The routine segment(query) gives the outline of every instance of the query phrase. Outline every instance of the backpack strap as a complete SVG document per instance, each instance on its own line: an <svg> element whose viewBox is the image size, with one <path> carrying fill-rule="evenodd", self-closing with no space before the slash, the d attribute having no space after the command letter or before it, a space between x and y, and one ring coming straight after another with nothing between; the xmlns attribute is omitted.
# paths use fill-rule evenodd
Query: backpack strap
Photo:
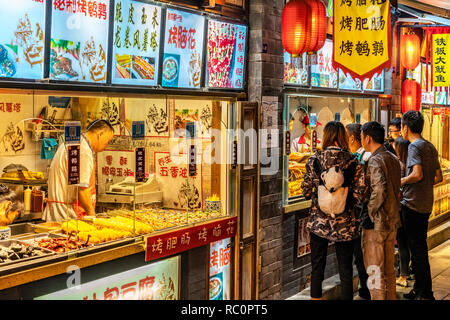
<svg viewBox="0 0 450 320"><path fill-rule="evenodd" d="M321 177L322 172L324 171L322 165L321 166L320 162L317 157L315 157L313 163L313 167L315 172L319 179L319 185L323 185L324 183Z"/></svg>

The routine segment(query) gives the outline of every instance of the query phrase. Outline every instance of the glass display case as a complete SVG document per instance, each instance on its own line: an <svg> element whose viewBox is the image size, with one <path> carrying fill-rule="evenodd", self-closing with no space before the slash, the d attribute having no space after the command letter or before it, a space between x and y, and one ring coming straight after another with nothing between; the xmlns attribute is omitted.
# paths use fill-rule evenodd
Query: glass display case
<svg viewBox="0 0 450 320"><path fill-rule="evenodd" d="M359 123L363 124L376 118L377 110L377 98L357 97L349 95L343 95L304 93L306 94L285 94L284 121L284 134L283 193L283 203L284 207L301 203L306 204L307 202L302 194L301 185L305 171L306 160L318 149L321 149L323 129L327 122L334 120L340 121L345 125L352 123Z"/></svg>
<svg viewBox="0 0 450 320"><path fill-rule="evenodd" d="M3 114L0 130L2 155L0 159L1 182L9 197L2 199L2 215L11 219L1 223L12 228L20 221L26 221L28 229L23 235L14 235L18 241L44 249L49 253L58 254L95 249L100 246L122 241L132 241L154 233L188 227L213 220L234 216L236 193L234 180L235 170L230 170L228 146L236 117L235 104L232 98L216 98L160 95L112 95L102 94L32 91L10 91L0 94L0 109ZM107 120L112 127L111 137L104 137L106 131L94 130L99 119ZM86 201L91 201L94 211L86 212ZM37 211L40 215L31 217L26 214Z"/></svg>

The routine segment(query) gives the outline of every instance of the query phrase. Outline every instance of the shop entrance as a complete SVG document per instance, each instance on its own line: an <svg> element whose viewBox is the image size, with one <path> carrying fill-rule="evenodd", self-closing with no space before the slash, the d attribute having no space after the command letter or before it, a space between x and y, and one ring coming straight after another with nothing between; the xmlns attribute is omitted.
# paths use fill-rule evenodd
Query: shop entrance
<svg viewBox="0 0 450 320"><path fill-rule="evenodd" d="M257 241L258 207L259 173L258 136L259 122L258 103L252 103L244 102L239 104L239 117L238 128L245 134L238 136L240 149L239 154L241 160L238 167L239 171L240 194L239 201L239 257L238 290L239 299L244 300L252 300L256 298L258 276L257 271Z"/></svg>

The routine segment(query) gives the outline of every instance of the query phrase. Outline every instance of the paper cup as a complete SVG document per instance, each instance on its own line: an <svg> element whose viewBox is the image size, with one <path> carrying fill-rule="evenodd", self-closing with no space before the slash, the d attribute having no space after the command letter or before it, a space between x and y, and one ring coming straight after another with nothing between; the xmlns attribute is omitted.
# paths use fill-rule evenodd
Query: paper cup
<svg viewBox="0 0 450 320"><path fill-rule="evenodd" d="M11 229L7 226L0 226L0 240L8 240L10 238L11 234Z"/></svg>

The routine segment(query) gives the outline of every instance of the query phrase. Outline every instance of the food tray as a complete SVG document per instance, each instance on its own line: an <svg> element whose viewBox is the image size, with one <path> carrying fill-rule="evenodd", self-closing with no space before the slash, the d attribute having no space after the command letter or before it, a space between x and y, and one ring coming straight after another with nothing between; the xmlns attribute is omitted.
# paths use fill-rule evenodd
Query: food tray
<svg viewBox="0 0 450 320"><path fill-rule="evenodd" d="M90 243L88 247L87 247L76 249L71 250L63 252L58 252L45 248L41 247L37 242L34 241L39 241L40 239L51 238L68 238L68 236L64 234L54 233L42 233L38 234L30 235L18 238L19 240L27 243L28 244L48 250L58 254L62 254L70 252L86 250L93 247L95 245Z"/></svg>
<svg viewBox="0 0 450 320"><path fill-rule="evenodd" d="M0 267L1 267L17 263L38 259L56 254L56 253L50 250L46 249L33 245L31 246L39 249L44 253L43 255L25 258L20 259L8 262L6 262L0 263ZM11 240L6 240L0 241L0 248L9 247L14 244L18 244L23 245L30 246L30 244L26 242L14 239L9 239Z"/></svg>
<svg viewBox="0 0 450 320"><path fill-rule="evenodd" d="M43 223L35 224L30 223L30 224L33 229L35 233L58 233L62 232L62 224L57 222L47 222Z"/></svg>

